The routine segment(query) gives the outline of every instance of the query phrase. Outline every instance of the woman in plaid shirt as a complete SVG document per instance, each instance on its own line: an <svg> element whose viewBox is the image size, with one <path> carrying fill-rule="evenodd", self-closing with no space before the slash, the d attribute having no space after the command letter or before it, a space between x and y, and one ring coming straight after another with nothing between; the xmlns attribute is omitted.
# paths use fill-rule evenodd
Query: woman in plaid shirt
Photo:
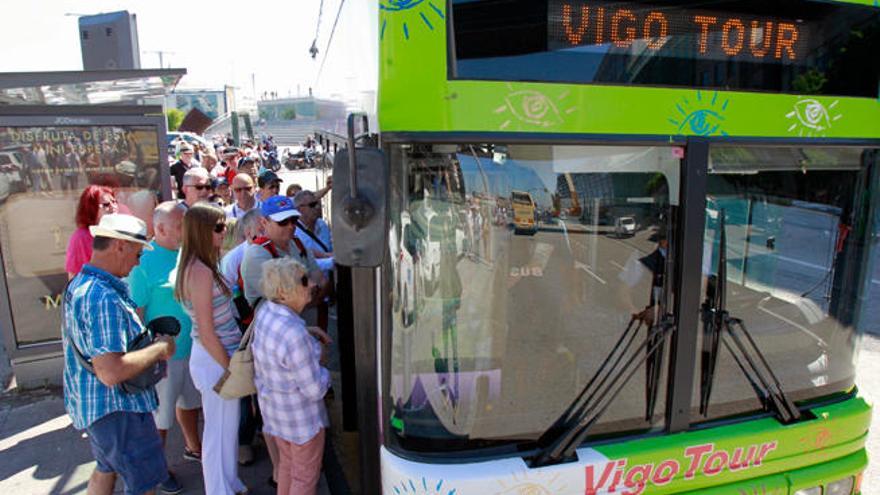
<svg viewBox="0 0 880 495"><path fill-rule="evenodd" d="M330 425L323 399L330 385L329 371L322 366L323 358L322 346L330 343L330 337L317 327L307 327L299 314L309 302L314 285L302 264L287 256L265 262L262 267L262 290L267 299L257 309L252 347L255 367L255 381L264 422L263 432L274 437L280 454L278 469L278 494L314 494L320 476L325 430Z"/></svg>

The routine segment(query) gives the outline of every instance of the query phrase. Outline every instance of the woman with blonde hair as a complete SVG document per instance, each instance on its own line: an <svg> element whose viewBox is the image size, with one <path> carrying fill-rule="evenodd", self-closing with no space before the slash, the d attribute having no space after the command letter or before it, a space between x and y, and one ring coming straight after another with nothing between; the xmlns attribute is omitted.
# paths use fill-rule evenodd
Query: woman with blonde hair
<svg viewBox="0 0 880 495"><path fill-rule="evenodd" d="M280 455L277 470L277 494L282 495L314 495L320 475L325 433L329 420L323 399L330 385L329 371L321 364L324 358L322 347L330 343L330 337L317 327L307 327L300 314L310 301L314 285L302 264L291 258L284 257L266 261L262 266L261 286L266 299L257 310L254 323L253 351L256 387L264 421L263 432L273 438Z"/></svg>
<svg viewBox="0 0 880 495"><path fill-rule="evenodd" d="M190 370L194 384L201 393L205 421L203 438L202 465L205 493L227 495L247 492L246 488L239 478L237 471L237 440L240 410L238 400L224 400L212 389L228 367L230 357L240 343L241 333L233 316L231 291L219 270L220 249L226 233L226 216L222 209L208 203L196 203L186 211L183 223L183 236L176 277L175 297L180 301L191 318L193 343L190 360Z"/></svg>

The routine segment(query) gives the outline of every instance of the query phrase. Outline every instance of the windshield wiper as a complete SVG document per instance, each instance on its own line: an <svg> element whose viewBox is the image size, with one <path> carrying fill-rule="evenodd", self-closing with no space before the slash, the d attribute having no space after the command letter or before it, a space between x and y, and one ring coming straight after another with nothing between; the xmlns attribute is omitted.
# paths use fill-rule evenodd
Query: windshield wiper
<svg viewBox="0 0 880 495"><path fill-rule="evenodd" d="M702 306L703 338L701 369L701 390L700 413L707 417L720 346L723 343L761 401L765 411L773 411L782 423L790 423L799 419L801 414L798 408L785 392L782 385L741 319L732 317L726 309L727 264L726 248L727 250L725 210L720 208L718 237L719 253L716 275L707 285L706 299Z"/></svg>
<svg viewBox="0 0 880 495"><path fill-rule="evenodd" d="M657 324L650 328L642 319L632 317L626 329L594 375L567 409L541 437L538 441L541 450L530 462L531 466L536 467L559 463L569 459L607 409L642 365L648 360L646 393L647 399L646 414L653 415L662 360L663 345L675 329L670 315L663 315ZM635 345L636 339L642 328L646 328L646 335L639 345Z"/></svg>

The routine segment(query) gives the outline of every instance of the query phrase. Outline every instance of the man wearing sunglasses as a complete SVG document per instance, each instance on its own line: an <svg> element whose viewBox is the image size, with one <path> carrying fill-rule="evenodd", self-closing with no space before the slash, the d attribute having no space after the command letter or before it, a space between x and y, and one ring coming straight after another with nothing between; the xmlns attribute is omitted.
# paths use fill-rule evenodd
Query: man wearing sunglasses
<svg viewBox="0 0 880 495"><path fill-rule="evenodd" d="M239 220L250 210L258 206L255 197L255 188L253 179L247 174L237 174L232 182L232 190L234 202L225 209L227 218Z"/></svg>
<svg viewBox="0 0 880 495"><path fill-rule="evenodd" d="M263 295L261 291L262 264L270 259L285 256L289 256L298 260L307 268L310 277L323 292L327 289L327 280L319 268L314 256L299 240L294 238L296 223L300 216L291 199L284 196L276 195L265 200L260 207L263 217L261 221L265 236L254 240L254 243L246 248L241 268L244 294L249 304L253 307ZM307 323L314 325L315 321L310 322L304 313ZM315 304L321 299L316 299L311 306Z"/></svg>
<svg viewBox="0 0 880 495"><path fill-rule="evenodd" d="M318 222L322 215L322 204L313 191L304 190L297 193L294 197L294 202L300 214L299 223L295 235L312 253L316 259L320 268L326 272L332 271L333 263L332 242L318 234L319 226Z"/></svg>
<svg viewBox="0 0 880 495"><path fill-rule="evenodd" d="M199 167L195 167L186 171L182 180L182 186L184 197L182 203L187 209L191 207L196 203L200 201L207 201L212 192L211 178L206 169Z"/></svg>
<svg viewBox="0 0 880 495"><path fill-rule="evenodd" d="M185 173L192 168L193 164L194 152L193 148L187 143L182 143L179 149L179 160L171 166L171 175L175 178L178 189L178 198L182 198L184 196L183 183Z"/></svg>

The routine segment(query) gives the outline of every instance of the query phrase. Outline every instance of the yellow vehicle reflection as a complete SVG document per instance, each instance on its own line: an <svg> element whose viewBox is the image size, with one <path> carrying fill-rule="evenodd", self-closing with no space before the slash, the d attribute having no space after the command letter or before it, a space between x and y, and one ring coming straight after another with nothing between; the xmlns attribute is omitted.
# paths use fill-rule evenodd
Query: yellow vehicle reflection
<svg viewBox="0 0 880 495"><path fill-rule="evenodd" d="M511 191L511 202L513 214L514 233L520 235L524 234L533 235L537 232L537 224L535 219L536 205L532 197L528 192L518 191Z"/></svg>

